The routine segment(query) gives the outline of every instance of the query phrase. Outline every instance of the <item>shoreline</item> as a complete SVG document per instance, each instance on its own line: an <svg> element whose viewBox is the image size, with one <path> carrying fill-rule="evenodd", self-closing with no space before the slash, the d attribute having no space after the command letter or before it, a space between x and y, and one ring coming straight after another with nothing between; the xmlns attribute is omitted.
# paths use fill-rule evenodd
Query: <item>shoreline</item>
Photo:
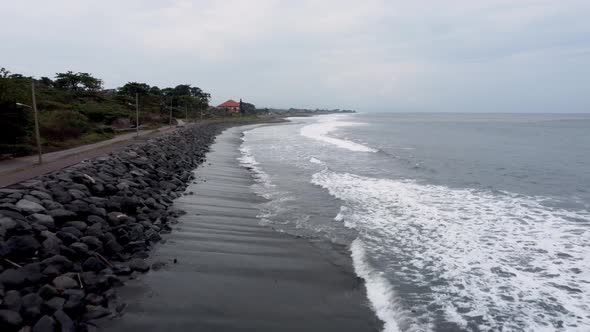
<svg viewBox="0 0 590 332"><path fill-rule="evenodd" d="M117 331L198 330L217 331L240 330L265 331L287 330L358 331L379 331L383 326L370 308L363 281L354 274L351 257L347 248L314 244L309 240L278 232L269 227L259 225L257 204L265 200L251 191L250 185L254 183L253 175L238 162L241 134L247 126L228 128L218 136L206 158L206 162L194 171L197 180L189 184L184 195L175 201L174 207L186 211L171 234L164 236L164 241L153 250L148 260L161 268L141 276L118 290L129 305L120 318L101 321L101 329Z"/></svg>

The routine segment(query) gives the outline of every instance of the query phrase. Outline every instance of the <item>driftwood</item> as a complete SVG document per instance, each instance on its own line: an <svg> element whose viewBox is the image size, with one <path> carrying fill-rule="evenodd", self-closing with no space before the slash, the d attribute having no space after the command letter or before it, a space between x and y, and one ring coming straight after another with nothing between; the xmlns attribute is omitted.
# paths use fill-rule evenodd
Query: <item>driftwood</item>
<svg viewBox="0 0 590 332"><path fill-rule="evenodd" d="M100 254L98 253L96 253L97 258L98 258L105 263L108 267L112 268L113 266L107 259Z"/></svg>
<svg viewBox="0 0 590 332"><path fill-rule="evenodd" d="M10 260L5 258L4 260L8 263L18 268L22 268L22 265L16 263Z"/></svg>

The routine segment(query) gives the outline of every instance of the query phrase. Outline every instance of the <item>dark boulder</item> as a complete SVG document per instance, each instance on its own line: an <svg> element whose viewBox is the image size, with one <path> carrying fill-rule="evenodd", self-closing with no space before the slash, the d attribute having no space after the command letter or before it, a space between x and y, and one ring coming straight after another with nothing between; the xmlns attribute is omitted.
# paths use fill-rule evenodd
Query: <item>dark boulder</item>
<svg viewBox="0 0 590 332"><path fill-rule="evenodd" d="M10 237L6 242L9 257L18 258L28 258L32 257L37 250L41 247L40 243L31 235L21 235Z"/></svg>
<svg viewBox="0 0 590 332"><path fill-rule="evenodd" d="M75 242L70 245L69 248L75 251L78 258L83 258L87 257L91 254L87 245L81 242Z"/></svg>
<svg viewBox="0 0 590 332"><path fill-rule="evenodd" d="M64 244L69 245L71 244L79 241L79 237L78 237L70 232L60 231L59 230L56 234L59 239L63 241Z"/></svg>
<svg viewBox="0 0 590 332"><path fill-rule="evenodd" d="M0 310L0 331L7 332L14 332L18 331L22 324L23 320L21 316L18 312L10 310Z"/></svg>
<svg viewBox="0 0 590 332"><path fill-rule="evenodd" d="M25 220L25 217L20 213L13 210L1 209L0 210L0 216L9 217L16 220Z"/></svg>
<svg viewBox="0 0 590 332"><path fill-rule="evenodd" d="M43 200L42 202L48 211L51 210L59 209L63 209L63 205L59 203L52 200Z"/></svg>
<svg viewBox="0 0 590 332"><path fill-rule="evenodd" d="M72 227L78 230L83 233L88 227L88 226L85 222L79 221L69 221L71 222L67 222L62 226L65 227Z"/></svg>
<svg viewBox="0 0 590 332"><path fill-rule="evenodd" d="M51 200L52 198L52 197L49 193L37 190L34 190L30 191L30 194L36 197L41 200Z"/></svg>
<svg viewBox="0 0 590 332"><path fill-rule="evenodd" d="M83 320L86 321L97 319L108 316L111 312L109 310L101 306L87 305L86 308L86 312L83 317Z"/></svg>
<svg viewBox="0 0 590 332"><path fill-rule="evenodd" d="M62 273L66 272L72 269L73 265L72 261L65 257L60 255L55 255L57 256L50 257L46 259L41 262L43 266L47 267L51 266L57 268L55 269L59 271Z"/></svg>
<svg viewBox="0 0 590 332"><path fill-rule="evenodd" d="M138 258L134 258L129 262L129 266L132 270L140 272L145 272L149 271L150 267L149 266L145 261L145 260Z"/></svg>
<svg viewBox="0 0 590 332"><path fill-rule="evenodd" d="M43 241L41 250L40 251L40 256L43 257L47 257L52 256L59 255L62 242L57 236L53 235L54 236L49 236Z"/></svg>
<svg viewBox="0 0 590 332"><path fill-rule="evenodd" d="M67 313L70 317L76 318L80 316L84 311L84 306L83 295L71 295L65 303L63 307L63 311Z"/></svg>
<svg viewBox="0 0 590 332"><path fill-rule="evenodd" d="M58 323L60 328L60 332L75 332L75 327L74 323L70 317L62 310L57 310L53 315L53 316Z"/></svg>
<svg viewBox="0 0 590 332"><path fill-rule="evenodd" d="M82 267L84 271L93 271L97 272L102 270L107 266L102 262L94 257L89 257L82 265Z"/></svg>
<svg viewBox="0 0 590 332"><path fill-rule="evenodd" d="M42 264L38 262L33 262L35 263L30 263L25 265L20 269L18 270L21 270L25 273L27 282L28 284L33 285L40 283L43 278L42 269Z"/></svg>
<svg viewBox="0 0 590 332"><path fill-rule="evenodd" d="M135 213L140 203L136 196L132 196L130 197L124 197L121 201L121 208L123 212L130 213Z"/></svg>
<svg viewBox="0 0 590 332"><path fill-rule="evenodd" d="M17 221L9 217L0 217L0 228L4 230L7 233L11 232L17 225Z"/></svg>
<svg viewBox="0 0 590 332"><path fill-rule="evenodd" d="M116 264L115 264L112 269L114 274L119 275L130 275L133 271L128 265L120 263Z"/></svg>
<svg viewBox="0 0 590 332"><path fill-rule="evenodd" d="M108 213L108 223L112 226L117 226L126 223L128 220L128 216L125 214L121 212L112 212Z"/></svg>
<svg viewBox="0 0 590 332"><path fill-rule="evenodd" d="M53 297L43 303L42 308L43 312L48 313L54 313L55 311L62 310L65 303L65 299L60 297Z"/></svg>
<svg viewBox="0 0 590 332"><path fill-rule="evenodd" d="M104 297L101 296L94 293L91 293L86 295L85 300L87 304L97 306L103 304L105 301Z"/></svg>
<svg viewBox="0 0 590 332"><path fill-rule="evenodd" d="M22 199L17 202L16 207L18 208L22 211L27 214L31 214L38 213L45 211L45 208L40 204L29 200L23 199Z"/></svg>
<svg viewBox="0 0 590 332"><path fill-rule="evenodd" d="M2 306L7 309L12 311L19 312L22 306L22 298L19 291L15 290L10 290L6 292Z"/></svg>
<svg viewBox="0 0 590 332"><path fill-rule="evenodd" d="M105 245L104 247L105 251L106 252L110 254L116 254L120 253L123 249L123 248L117 241L113 239L114 240L109 240Z"/></svg>
<svg viewBox="0 0 590 332"><path fill-rule="evenodd" d="M34 320L41 315L41 307L43 303L43 299L39 295L35 293L30 293L22 297L22 307L21 312L25 320Z"/></svg>
<svg viewBox="0 0 590 332"><path fill-rule="evenodd" d="M63 290L68 289L75 288L79 287L78 283L72 278L70 276L66 275L62 275L57 277L53 279L53 284L59 291L59 289Z"/></svg>
<svg viewBox="0 0 590 332"><path fill-rule="evenodd" d="M85 235L95 237L101 237L103 234L103 228L102 224L98 223L91 225L87 230L86 229Z"/></svg>
<svg viewBox="0 0 590 332"><path fill-rule="evenodd" d="M54 220L50 215L44 214L36 213L29 216L28 215L28 220L29 220L33 223L38 223L43 225L51 229L55 227Z"/></svg>
<svg viewBox="0 0 590 332"><path fill-rule="evenodd" d="M62 232L64 232L69 233L73 235L77 238L84 236L84 234L82 231L75 227L69 226L64 226L59 230Z"/></svg>
<svg viewBox="0 0 590 332"><path fill-rule="evenodd" d="M135 224L128 227L128 234L129 238L131 241L135 241L139 240L143 238L143 233L144 229L143 225L139 224Z"/></svg>
<svg viewBox="0 0 590 332"><path fill-rule="evenodd" d="M8 269L0 273L0 284L3 284L5 288L10 289L19 289L25 286L27 282L27 275L25 271L21 268L17 269Z"/></svg>
<svg viewBox="0 0 590 332"><path fill-rule="evenodd" d="M50 210L46 213L49 215L53 218L56 224L60 225L68 221L75 220L76 216L77 215L73 212L63 209L59 208L61 209L56 209Z"/></svg>
<svg viewBox="0 0 590 332"><path fill-rule="evenodd" d="M55 191L53 192L55 201L56 201L62 204L67 204L67 203L72 201L74 199L73 198L70 194L65 191Z"/></svg>
<svg viewBox="0 0 590 332"><path fill-rule="evenodd" d="M54 287L48 284L45 284L39 289L38 294L44 299L49 299L54 297L58 295L59 294L58 290Z"/></svg>
<svg viewBox="0 0 590 332"><path fill-rule="evenodd" d="M51 316L45 315L33 326L32 331L33 332L54 332L56 328L56 323L54 319Z"/></svg>
<svg viewBox="0 0 590 332"><path fill-rule="evenodd" d="M95 224L104 224L106 223L105 219L101 216L93 214L94 215L89 215L87 218L88 224L94 225ZM106 212L105 215L106 217Z"/></svg>
<svg viewBox="0 0 590 332"><path fill-rule="evenodd" d="M87 194L80 190L76 189L72 189L68 190L68 192L73 198L74 199L83 199L87 197Z"/></svg>
<svg viewBox="0 0 590 332"><path fill-rule="evenodd" d="M100 252L102 251L103 245L101 241L98 238L94 236L85 236L79 239L89 247L89 249L94 250Z"/></svg>

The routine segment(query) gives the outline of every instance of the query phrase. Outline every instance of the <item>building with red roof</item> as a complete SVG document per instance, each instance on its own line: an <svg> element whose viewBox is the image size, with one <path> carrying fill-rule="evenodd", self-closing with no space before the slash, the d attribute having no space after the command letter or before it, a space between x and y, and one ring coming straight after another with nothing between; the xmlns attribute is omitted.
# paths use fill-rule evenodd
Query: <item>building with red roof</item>
<svg viewBox="0 0 590 332"><path fill-rule="evenodd" d="M240 109L240 103L231 99L217 106L217 108L222 109L230 113L239 113Z"/></svg>

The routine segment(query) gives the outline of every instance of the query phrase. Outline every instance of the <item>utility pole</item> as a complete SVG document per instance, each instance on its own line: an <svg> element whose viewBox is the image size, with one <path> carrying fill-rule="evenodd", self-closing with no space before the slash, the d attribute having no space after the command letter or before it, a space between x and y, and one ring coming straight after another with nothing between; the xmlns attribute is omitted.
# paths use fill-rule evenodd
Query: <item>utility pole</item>
<svg viewBox="0 0 590 332"><path fill-rule="evenodd" d="M188 105L185 105L185 122L188 123Z"/></svg>
<svg viewBox="0 0 590 332"><path fill-rule="evenodd" d="M136 94L136 137L139 137L139 99L137 91Z"/></svg>
<svg viewBox="0 0 590 332"><path fill-rule="evenodd" d="M172 102L171 100L170 105L169 121L169 126L172 126Z"/></svg>
<svg viewBox="0 0 590 332"><path fill-rule="evenodd" d="M34 115L35 129L36 142L38 153L38 163L42 165L42 154L40 138L39 124L37 107L36 105L35 84L34 79L32 82L32 106Z"/></svg>

